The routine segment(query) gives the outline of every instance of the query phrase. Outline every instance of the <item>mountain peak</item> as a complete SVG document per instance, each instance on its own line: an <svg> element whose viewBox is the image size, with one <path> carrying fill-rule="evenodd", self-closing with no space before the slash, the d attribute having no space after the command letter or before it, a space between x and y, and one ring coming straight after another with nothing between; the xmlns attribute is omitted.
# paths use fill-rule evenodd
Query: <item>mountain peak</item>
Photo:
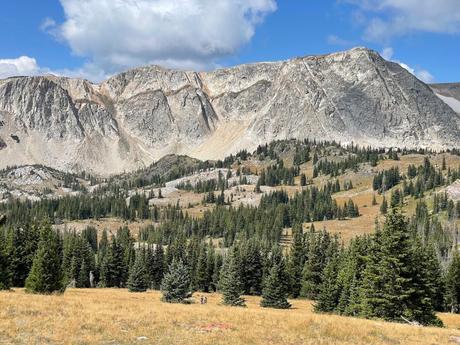
<svg viewBox="0 0 460 345"><path fill-rule="evenodd" d="M302 57L278 62L256 63L220 69L210 72L179 71L158 66L145 66L121 73L98 85L79 79L52 76L9 79L0 82L0 139L3 144L0 150L0 166L39 163L68 171L89 170L104 175L133 170L147 165L167 154L185 154L202 159L218 159L242 149L251 150L274 139L304 138L339 141L343 143L357 142L363 145L397 147L429 147L435 149L454 147L460 141L459 116L425 85L397 64L387 62L375 51L361 46L347 51L323 55Z"/></svg>

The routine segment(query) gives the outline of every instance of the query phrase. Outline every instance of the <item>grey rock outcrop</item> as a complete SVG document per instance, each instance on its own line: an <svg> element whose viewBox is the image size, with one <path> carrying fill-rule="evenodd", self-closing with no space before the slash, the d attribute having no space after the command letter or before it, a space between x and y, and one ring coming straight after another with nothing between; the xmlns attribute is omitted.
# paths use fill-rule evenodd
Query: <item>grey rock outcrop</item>
<svg viewBox="0 0 460 345"><path fill-rule="evenodd" d="M0 154L0 166L38 163L67 171L88 170L105 175L133 170L147 165L167 154L185 154L202 159L218 159L244 148L251 150L274 139L299 138L313 138L365 145L395 147L429 147L436 149L455 147L460 143L460 116L434 94L432 89L397 64L386 61L375 52L364 48L356 48L349 51L321 56L312 56L279 62L244 65L202 73L169 70L156 66L138 68L117 75L97 86L87 81L52 76L11 78L0 81L0 139L4 144ZM20 142L12 141L10 135L16 135Z"/></svg>
<svg viewBox="0 0 460 345"><path fill-rule="evenodd" d="M430 85L430 86L439 98L440 98L454 110L458 113L460 113L460 83L447 83L443 84L434 84Z"/></svg>

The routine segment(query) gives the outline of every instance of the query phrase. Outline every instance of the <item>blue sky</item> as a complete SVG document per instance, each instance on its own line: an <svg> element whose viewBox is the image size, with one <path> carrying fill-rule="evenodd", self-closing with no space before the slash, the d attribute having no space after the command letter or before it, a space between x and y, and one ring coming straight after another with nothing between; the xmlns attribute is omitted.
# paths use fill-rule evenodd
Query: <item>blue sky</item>
<svg viewBox="0 0 460 345"><path fill-rule="evenodd" d="M421 79L431 82L460 82L460 0L200 0L16 0L3 2L0 17L0 76L52 73L63 75L83 77L97 81L122 70L139 65L156 63L169 67L203 70L249 62L281 60L297 56L328 53L357 46L366 46L376 50L387 58L401 63Z"/></svg>

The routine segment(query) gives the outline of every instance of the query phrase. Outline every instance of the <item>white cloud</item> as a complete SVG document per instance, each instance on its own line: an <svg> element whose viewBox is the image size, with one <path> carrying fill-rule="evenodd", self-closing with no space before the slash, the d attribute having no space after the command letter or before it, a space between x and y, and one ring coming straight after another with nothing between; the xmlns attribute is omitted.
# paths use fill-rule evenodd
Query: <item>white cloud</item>
<svg viewBox="0 0 460 345"><path fill-rule="evenodd" d="M394 54L394 51L392 47L385 47L381 53L381 55L384 59L388 60L391 60Z"/></svg>
<svg viewBox="0 0 460 345"><path fill-rule="evenodd" d="M0 78L5 78L15 76L34 75L40 73L40 69L37 63L36 59L26 56L20 56L22 57L11 59L0 59Z"/></svg>
<svg viewBox="0 0 460 345"><path fill-rule="evenodd" d="M417 69L413 68L405 63L402 62L395 59L393 59L394 53L394 49L391 47L385 47L381 53L381 55L384 59L398 63L398 64L409 72L416 76L417 78L426 83L433 83L435 80L434 76L428 71L424 69L421 69L417 68Z"/></svg>
<svg viewBox="0 0 460 345"><path fill-rule="evenodd" d="M391 37L403 35L417 31L437 33L460 34L460 4L458 0L350 0L343 0L343 1L357 5L367 19L365 33L364 37L369 40L379 42L388 42Z"/></svg>
<svg viewBox="0 0 460 345"><path fill-rule="evenodd" d="M110 74L129 67L147 64L161 64L169 67L201 70L213 67L219 59L234 54L253 37L256 27L266 15L276 10L276 0L95 0L59 0L63 6L66 20L55 28L52 21L43 22L45 29L52 27L53 33L70 46L74 54L88 58L88 66L102 74Z"/></svg>
<svg viewBox="0 0 460 345"><path fill-rule="evenodd" d="M40 29L43 31L48 32L52 32L52 30L56 27L56 23L54 19L48 17L46 18L45 18L40 26Z"/></svg>
<svg viewBox="0 0 460 345"><path fill-rule="evenodd" d="M336 35L329 35L327 38L327 40L328 44L332 45L345 46L352 46L356 44L352 41L344 39Z"/></svg>

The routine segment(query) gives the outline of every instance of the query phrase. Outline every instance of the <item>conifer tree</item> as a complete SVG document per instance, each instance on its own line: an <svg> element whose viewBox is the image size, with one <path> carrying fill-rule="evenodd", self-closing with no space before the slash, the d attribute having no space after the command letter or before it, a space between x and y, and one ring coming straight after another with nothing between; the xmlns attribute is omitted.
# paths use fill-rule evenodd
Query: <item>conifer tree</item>
<svg viewBox="0 0 460 345"><path fill-rule="evenodd" d="M434 257L428 247L422 245L421 241L415 238L415 244L413 250L413 258L411 270L412 272L412 289L410 294L406 313L408 318L415 320L425 325L433 325L442 326L442 321L435 316L435 304L438 297L439 285L442 281L443 275L437 262L437 257Z"/></svg>
<svg viewBox="0 0 460 345"><path fill-rule="evenodd" d="M197 265L195 275L195 289L199 291L207 292L209 291L208 278L207 254L206 250L204 246L200 246L199 254L197 260Z"/></svg>
<svg viewBox="0 0 460 345"><path fill-rule="evenodd" d="M243 286L241 280L240 263L238 259L238 254L236 248L230 248L228 257L225 260L221 271L219 283L219 288L222 293L222 300L223 304L231 306L245 306L245 301L241 296L243 292Z"/></svg>
<svg viewBox="0 0 460 345"><path fill-rule="evenodd" d="M449 266L446 277L446 303L451 313L460 313L460 256L456 251L453 256L452 260Z"/></svg>
<svg viewBox="0 0 460 345"><path fill-rule="evenodd" d="M307 182L307 179L305 174L303 172L300 176L300 185L302 186L306 186Z"/></svg>
<svg viewBox="0 0 460 345"><path fill-rule="evenodd" d="M380 210L381 214L386 215L388 210L388 204L386 199L384 195L380 208Z"/></svg>
<svg viewBox="0 0 460 345"><path fill-rule="evenodd" d="M40 238L37 251L34 258L31 270L26 280L25 286L27 292L48 294L57 291L64 291L63 279L61 271L61 257L58 234L52 230L50 225L46 224L41 227Z"/></svg>
<svg viewBox="0 0 460 345"><path fill-rule="evenodd" d="M153 284L152 284L154 289L160 289L164 274L165 268L165 262L163 246L160 242L160 244L156 245L155 250L153 266L151 269L153 273L152 276Z"/></svg>
<svg viewBox="0 0 460 345"><path fill-rule="evenodd" d="M85 259L83 259L79 271L78 278L76 282L76 286L79 288L88 288L90 284L89 277L89 272L87 264Z"/></svg>
<svg viewBox="0 0 460 345"><path fill-rule="evenodd" d="M148 287L147 276L147 272L145 266L145 262L141 254L142 253L137 253L134 265L131 267L127 284L128 290L131 292L145 292Z"/></svg>
<svg viewBox="0 0 460 345"><path fill-rule="evenodd" d="M191 297L191 280L188 269L181 260L174 259L169 267L168 272L165 274L161 284L161 290L163 295L162 300L169 303L186 303L188 298Z"/></svg>
<svg viewBox="0 0 460 345"><path fill-rule="evenodd" d="M3 239L2 229L0 229L0 290L8 290L11 286L11 276L10 261L8 255L6 251L6 243L4 237Z"/></svg>
<svg viewBox="0 0 460 345"><path fill-rule="evenodd" d="M217 291L219 286L220 276L221 271L223 263L223 260L222 255L218 254L217 254L214 261L214 266L212 278L212 283L211 283L213 291Z"/></svg>
<svg viewBox="0 0 460 345"><path fill-rule="evenodd" d="M279 309L287 309L291 307L290 303L287 300L288 291L285 287L283 279L284 279L283 268L282 263L277 263L272 266L266 279L265 278L264 287L262 293L262 299L260 303L261 307L267 307Z"/></svg>
<svg viewBox="0 0 460 345"><path fill-rule="evenodd" d="M263 270L262 257L261 259L260 247L256 241L250 239L243 247L241 251L241 260L242 280L245 294L254 295L260 295L262 288Z"/></svg>
<svg viewBox="0 0 460 345"><path fill-rule="evenodd" d="M291 251L290 255L289 266L289 270L291 293L291 297L296 298L300 295L300 291L302 286L302 271L305 261L305 253L303 237L302 226L301 224L293 227L293 242Z"/></svg>
<svg viewBox="0 0 460 345"><path fill-rule="evenodd" d="M207 250L206 267L206 278L208 287L208 291L216 291L214 288L213 283L213 279L215 264L216 256L215 251L211 243L210 243Z"/></svg>
<svg viewBox="0 0 460 345"><path fill-rule="evenodd" d="M24 287L26 279L31 269L40 235L40 229L35 225L27 225L23 227L11 228L7 236L7 247L6 252L8 253L12 278L12 286L19 287Z"/></svg>
<svg viewBox="0 0 460 345"><path fill-rule="evenodd" d="M333 312L338 305L340 293L339 288L337 282L337 276L338 272L339 260L338 256L337 256L330 259L324 270L323 275L323 279L320 287L319 292L316 303L314 306L315 311L324 312Z"/></svg>
<svg viewBox="0 0 460 345"><path fill-rule="evenodd" d="M397 209L393 209L386 219L383 229L377 232L369 255L369 259L365 269L361 287L362 311L363 316L370 318L376 317L388 320L400 321L404 317L426 324L439 325L440 321L434 315L431 296L422 290L427 279L425 269L417 269L413 262L420 261L414 253L414 247L409 235L405 218Z"/></svg>

